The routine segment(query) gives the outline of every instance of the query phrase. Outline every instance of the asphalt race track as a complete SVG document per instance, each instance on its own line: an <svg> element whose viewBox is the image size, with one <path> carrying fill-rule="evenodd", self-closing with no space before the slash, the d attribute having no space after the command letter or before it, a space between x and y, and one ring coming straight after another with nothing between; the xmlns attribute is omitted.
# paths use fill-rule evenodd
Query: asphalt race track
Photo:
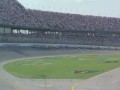
<svg viewBox="0 0 120 90"><path fill-rule="evenodd" d="M86 50L78 49L42 49L37 48L23 47L0 47L0 90L120 90L120 70L119 68L117 69L106 73L95 77L87 80L40 80L28 79L18 78L11 75L5 71L3 70L2 65L6 62L8 62L14 59L25 58L29 57L47 56L62 55L79 54L105 54L116 53L120 53L120 51L118 50L92 50L84 49Z"/></svg>
<svg viewBox="0 0 120 90"><path fill-rule="evenodd" d="M75 84L73 88L75 89L73 90L120 90L120 68L117 68L117 69L107 72L103 74L97 76L89 79L82 82L76 83L76 86Z"/></svg>

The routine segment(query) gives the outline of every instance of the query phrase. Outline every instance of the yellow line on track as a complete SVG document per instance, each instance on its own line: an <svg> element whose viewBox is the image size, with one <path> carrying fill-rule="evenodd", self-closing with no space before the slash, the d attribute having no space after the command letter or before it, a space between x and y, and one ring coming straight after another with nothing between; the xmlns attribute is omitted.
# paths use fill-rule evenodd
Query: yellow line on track
<svg viewBox="0 0 120 90"><path fill-rule="evenodd" d="M72 90L74 90L74 83L72 86Z"/></svg>

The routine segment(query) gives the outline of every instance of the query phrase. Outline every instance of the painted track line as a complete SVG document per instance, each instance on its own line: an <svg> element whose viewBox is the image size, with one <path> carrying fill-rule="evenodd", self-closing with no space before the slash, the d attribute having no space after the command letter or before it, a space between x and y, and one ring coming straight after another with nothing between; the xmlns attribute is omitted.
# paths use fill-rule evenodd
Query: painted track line
<svg viewBox="0 0 120 90"><path fill-rule="evenodd" d="M74 90L74 86L75 87L73 83L72 88L71 90Z"/></svg>

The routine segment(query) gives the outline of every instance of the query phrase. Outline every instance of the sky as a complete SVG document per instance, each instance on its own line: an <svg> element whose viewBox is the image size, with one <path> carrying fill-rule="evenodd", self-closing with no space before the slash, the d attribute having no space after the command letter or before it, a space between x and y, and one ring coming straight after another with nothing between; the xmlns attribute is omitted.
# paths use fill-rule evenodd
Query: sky
<svg viewBox="0 0 120 90"><path fill-rule="evenodd" d="M68 13L78 14L87 15L103 16L112 17L120 17L120 9L119 11L120 5L120 0L18 0L19 2L27 8L40 10L47 11L59 12Z"/></svg>

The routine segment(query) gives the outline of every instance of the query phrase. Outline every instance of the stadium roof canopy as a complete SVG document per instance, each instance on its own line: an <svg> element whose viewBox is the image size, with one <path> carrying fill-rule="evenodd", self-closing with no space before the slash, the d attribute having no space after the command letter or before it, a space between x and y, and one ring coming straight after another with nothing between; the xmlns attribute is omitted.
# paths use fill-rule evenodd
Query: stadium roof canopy
<svg viewBox="0 0 120 90"><path fill-rule="evenodd" d="M58 30L67 30L90 31L120 31L120 19L118 18L98 17L100 16L91 16L85 15L87 16L82 15L74 14L61 13L53 12L44 11L36 10L27 9L17 1L15 0L1 0L0 3L0 26L6 26L15 28L32 29L41 29Z"/></svg>

